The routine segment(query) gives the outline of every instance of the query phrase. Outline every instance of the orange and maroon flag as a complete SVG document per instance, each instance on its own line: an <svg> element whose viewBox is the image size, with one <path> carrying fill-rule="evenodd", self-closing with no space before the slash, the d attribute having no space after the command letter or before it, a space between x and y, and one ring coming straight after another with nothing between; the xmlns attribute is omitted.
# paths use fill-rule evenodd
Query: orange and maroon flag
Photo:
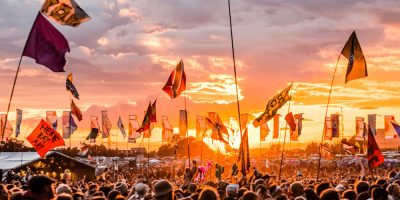
<svg viewBox="0 0 400 200"><path fill-rule="evenodd" d="M71 102L71 114L75 115L78 119L80 122L82 119L82 114L81 110L77 107L73 100Z"/></svg>
<svg viewBox="0 0 400 200"><path fill-rule="evenodd" d="M368 135L368 151L367 156L368 160L368 164L370 168L375 168L382 164L384 162L384 158L382 154L371 130L371 128L369 128Z"/></svg>
<svg viewBox="0 0 400 200"><path fill-rule="evenodd" d="M146 112L146 113L141 126L137 131L138 132L143 132L147 131L151 129L151 123L155 123L156 121L156 101L158 100L155 100L152 105L150 101ZM146 138L145 135L144 137Z"/></svg>
<svg viewBox="0 0 400 200"><path fill-rule="evenodd" d="M38 154L42 157L44 157L48 151L56 147L62 146L66 145L63 139L59 133L55 130L54 130L52 126L47 123L42 119L40 123L27 138L31 145L36 149Z"/></svg>
<svg viewBox="0 0 400 200"><path fill-rule="evenodd" d="M206 121L208 128L212 130L211 137L211 138L215 140L219 140L225 143L225 144L229 144L228 139L229 141L229 135L227 127L225 126L224 125L218 114L214 112L209 112L208 114L208 118L206 118ZM224 137L225 135L227 138L226 140Z"/></svg>
<svg viewBox="0 0 400 200"><path fill-rule="evenodd" d="M186 76L184 70L184 65L182 60L181 60L176 67L169 77L168 81L162 89L164 91L173 99L179 96L186 88Z"/></svg>
<svg viewBox="0 0 400 200"><path fill-rule="evenodd" d="M295 131L296 129L296 125L294 117L292 112L289 112L285 117L285 119L291 130L291 131Z"/></svg>

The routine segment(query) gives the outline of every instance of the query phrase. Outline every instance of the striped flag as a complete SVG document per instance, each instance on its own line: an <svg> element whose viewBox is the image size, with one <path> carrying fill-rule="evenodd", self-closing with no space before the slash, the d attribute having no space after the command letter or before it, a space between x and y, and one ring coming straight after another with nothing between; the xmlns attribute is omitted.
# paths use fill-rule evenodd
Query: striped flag
<svg viewBox="0 0 400 200"><path fill-rule="evenodd" d="M184 70L184 65L182 60L181 60L176 67L169 77L168 81L166 83L162 89L164 91L173 99L179 96L186 88L186 76Z"/></svg>
<svg viewBox="0 0 400 200"><path fill-rule="evenodd" d="M204 116L196 115L196 140L199 141L203 141L204 135L206 132L207 128L205 118Z"/></svg>
<svg viewBox="0 0 400 200"><path fill-rule="evenodd" d="M75 115L78 119L78 121L81 121L82 119L82 114L81 110L77 107L73 100L71 102L71 114Z"/></svg>

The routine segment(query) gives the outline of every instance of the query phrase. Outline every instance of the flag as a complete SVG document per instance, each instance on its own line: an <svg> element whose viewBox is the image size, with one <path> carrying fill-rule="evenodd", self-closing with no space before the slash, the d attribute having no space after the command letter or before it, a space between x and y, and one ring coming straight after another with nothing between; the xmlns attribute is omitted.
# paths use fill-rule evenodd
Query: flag
<svg viewBox="0 0 400 200"><path fill-rule="evenodd" d="M122 134L124 139L126 138L126 131L125 131L123 123L121 117L119 117L118 124L117 123L119 130L120 128L121 134Z"/></svg>
<svg viewBox="0 0 400 200"><path fill-rule="evenodd" d="M327 117L325 118L324 133L324 140L332 140L332 126L331 117Z"/></svg>
<svg viewBox="0 0 400 200"><path fill-rule="evenodd" d="M81 121L82 119L82 114L81 110L77 107L73 100L71 102L71 114L75 115L78 119L78 121Z"/></svg>
<svg viewBox="0 0 400 200"><path fill-rule="evenodd" d="M244 130L247 126L249 119L249 114L247 113L243 113L240 115L241 121L241 129Z"/></svg>
<svg viewBox="0 0 400 200"><path fill-rule="evenodd" d="M136 139L140 137L141 135L141 133L136 131L140 128L140 126L137 120L137 116L135 115L130 115L129 118L129 125L128 132L129 136L128 137L128 143L136 143Z"/></svg>
<svg viewBox="0 0 400 200"><path fill-rule="evenodd" d="M54 72L64 72L64 67L66 63L65 54L70 51L69 47L68 42L64 36L49 22L43 16L39 11L26 42L22 55L35 59L37 63L45 66Z"/></svg>
<svg viewBox="0 0 400 200"><path fill-rule="evenodd" d="M292 86L292 84L290 85L278 94L268 101L265 111L258 117L253 121L254 128L255 127L257 127L268 121L274 117L274 116L277 112L286 102L290 100L290 96L289 93Z"/></svg>
<svg viewBox="0 0 400 200"><path fill-rule="evenodd" d="M72 135L77 129L78 128L71 114L70 117L70 134Z"/></svg>
<svg viewBox="0 0 400 200"><path fill-rule="evenodd" d="M180 110L179 113L180 113L179 128L179 134L181 138L185 138L187 134L188 127L187 126L187 111L185 110Z"/></svg>
<svg viewBox="0 0 400 200"><path fill-rule="evenodd" d="M142 124L138 130L136 131L141 132L150 131L151 127L151 123L155 123L156 121L156 101L158 100L155 100L152 105L150 101L149 104L143 120ZM143 137L145 138L149 138L148 137L144 135Z"/></svg>
<svg viewBox="0 0 400 200"><path fill-rule="evenodd" d="M285 117L285 119L291 130L292 131L296 130L296 125L294 117L292 112L289 112Z"/></svg>
<svg viewBox="0 0 400 200"><path fill-rule="evenodd" d="M229 136L228 130L226 126L224 126L224 125L218 114L214 112L210 112L209 111L208 116L206 119L207 127L212 130L211 134L211 138L214 140L218 140L224 142L222 143L228 144ZM224 136L228 138L226 140L224 137Z"/></svg>
<svg viewBox="0 0 400 200"><path fill-rule="evenodd" d="M89 134L86 139L87 141L88 139L90 143L96 143L96 139L98 135L99 131L99 129L97 128L91 128L91 130Z"/></svg>
<svg viewBox="0 0 400 200"><path fill-rule="evenodd" d="M297 136L300 136L302 132L302 126L303 128L302 123L304 122L302 122L304 118L303 117L303 113L297 113L299 114L295 114L294 117L296 121L297 126L296 127Z"/></svg>
<svg viewBox="0 0 400 200"><path fill-rule="evenodd" d="M19 109L16 109L16 128L15 133L17 138L18 137L20 133L20 128L22 120L22 117L23 111Z"/></svg>
<svg viewBox="0 0 400 200"><path fill-rule="evenodd" d="M207 128L205 120L205 117L204 116L196 115L196 140L199 141L203 141L204 135L206 132Z"/></svg>
<svg viewBox="0 0 400 200"><path fill-rule="evenodd" d="M400 127L398 123L393 120L392 122L391 120L391 123L399 138L400 138ZM371 131L372 133L372 130Z"/></svg>
<svg viewBox="0 0 400 200"><path fill-rule="evenodd" d="M70 130L70 126L71 112L69 111L63 111L62 120L62 135L64 139L65 139L69 138L71 134Z"/></svg>
<svg viewBox="0 0 400 200"><path fill-rule="evenodd" d="M38 125L28 137L26 138L41 157L44 157L47 152L52 149L56 147L64 146L65 145L64 141L59 133L55 130L47 123L42 119L40 123Z"/></svg>
<svg viewBox="0 0 400 200"><path fill-rule="evenodd" d="M371 130L374 136L375 134L376 136L376 114L369 114L368 117L368 124L371 129Z"/></svg>
<svg viewBox="0 0 400 200"><path fill-rule="evenodd" d="M53 129L57 130L58 123L58 119L57 116L56 111L46 111L46 122L53 127Z"/></svg>
<svg viewBox="0 0 400 200"><path fill-rule="evenodd" d="M339 114L331 114L332 134L332 138L338 138L340 133L339 128Z"/></svg>
<svg viewBox="0 0 400 200"><path fill-rule="evenodd" d="M98 116L91 116L91 130L89 134L86 139L87 141L88 139L90 143L96 143L96 139L98 135L100 126L98 120Z"/></svg>
<svg viewBox="0 0 400 200"><path fill-rule="evenodd" d="M371 131L368 131L368 151L367 156L368 160L368 164L370 168L374 168L379 166L380 165L384 162L384 159L383 155L382 155L378 145L375 140L374 136L372 133L371 129L368 129Z"/></svg>
<svg viewBox="0 0 400 200"><path fill-rule="evenodd" d="M107 111L105 110L101 111L102 113L102 138L108 138L110 134L110 131L112 127L111 123L107 115Z"/></svg>
<svg viewBox="0 0 400 200"><path fill-rule="evenodd" d="M367 66L365 58L355 32L354 30L353 32L349 38L341 52L341 54L349 60L347 68L345 83L349 81L361 78L367 77L368 75L367 70Z"/></svg>
<svg viewBox="0 0 400 200"><path fill-rule="evenodd" d="M326 159L331 160L334 158L334 153L332 149L327 146L326 144L322 144L324 145L321 145L321 154L323 155L320 155Z"/></svg>
<svg viewBox="0 0 400 200"><path fill-rule="evenodd" d="M83 157L88 157L90 148L90 145L89 145L85 143L83 143L82 145L81 143L80 151L80 155Z"/></svg>
<svg viewBox="0 0 400 200"><path fill-rule="evenodd" d="M71 93L75 98L79 100L79 94L73 83L73 77L71 72L67 77L66 82L66 90L71 92Z"/></svg>
<svg viewBox="0 0 400 200"><path fill-rule="evenodd" d="M164 91L173 99L179 96L186 88L186 76L184 70L184 65L182 59L178 64L174 70L170 75L168 80L162 89Z"/></svg>
<svg viewBox="0 0 400 200"><path fill-rule="evenodd" d="M163 115L162 118L162 142L169 142L169 140L173 135L173 128L171 124L170 124L168 120L168 116Z"/></svg>
<svg viewBox="0 0 400 200"><path fill-rule="evenodd" d="M11 136L13 132L13 128L10 122L9 121L8 119L6 122L6 116L5 114L1 114L0 117L0 132L1 130L0 134L2 134L4 133L1 138L2 138L2 141L7 141Z"/></svg>
<svg viewBox="0 0 400 200"><path fill-rule="evenodd" d="M302 124L303 116L302 118L303 113L298 113L300 114L295 114L293 117L293 122L291 122L292 124L294 121L294 126L295 128L293 131L291 128L290 133L290 140L293 141L298 141L298 138L301 134L302 128ZM291 118L290 116L289 118Z"/></svg>
<svg viewBox="0 0 400 200"><path fill-rule="evenodd" d="M250 169L250 161L249 150L248 131L247 127L245 127L244 130L244 134L243 134L240 146L238 161L241 173L244 175L248 173Z"/></svg>
<svg viewBox="0 0 400 200"><path fill-rule="evenodd" d="M260 126L260 141L265 141L267 136L268 136L268 135L270 131L270 130L267 123L264 123L264 124Z"/></svg>
<svg viewBox="0 0 400 200"><path fill-rule="evenodd" d="M56 22L62 25L66 25L74 27L76 27L82 23L87 21L91 19L87 13L73 0L46 0L43 5L41 9L41 12Z"/></svg>
<svg viewBox="0 0 400 200"><path fill-rule="evenodd" d="M393 139L397 137L397 134L391 123L391 122L395 120L394 116L390 115L385 115L384 118L384 131L385 139Z"/></svg>
<svg viewBox="0 0 400 200"><path fill-rule="evenodd" d="M364 117L356 117L356 136L358 140L363 140L364 138Z"/></svg>
<svg viewBox="0 0 400 200"><path fill-rule="evenodd" d="M280 115L278 114L276 114L273 118L274 126L273 135L273 139L275 139L279 138L279 119Z"/></svg>

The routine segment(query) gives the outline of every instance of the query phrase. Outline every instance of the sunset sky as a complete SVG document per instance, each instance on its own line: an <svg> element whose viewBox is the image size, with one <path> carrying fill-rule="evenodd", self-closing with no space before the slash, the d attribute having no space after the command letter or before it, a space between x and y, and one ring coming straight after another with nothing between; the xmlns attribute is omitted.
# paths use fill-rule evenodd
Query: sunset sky
<svg viewBox="0 0 400 200"><path fill-rule="evenodd" d="M76 141L81 141L89 132L90 115L100 115L101 110L108 110L113 129L117 127L118 116L122 117L126 128L129 114L138 114L140 123L149 101L157 100L158 127L161 127L161 115L168 115L170 123L178 128L179 109L184 109L184 97L172 100L161 90L173 68L182 58L185 65L188 86L186 91L190 125L191 130L195 128L195 114L204 115L212 111L217 112L227 124L228 116L237 116L227 1L217 0L75 0L93 19L75 28L53 24L68 39L71 50L67 55L66 73L55 73L44 67L35 63L33 59L24 56L10 112L11 123L15 125L15 108L24 109L22 135L29 133L48 110L56 110L61 117L62 110L69 110L70 95L65 89L65 79L71 71L74 76L74 83L80 94L81 99L75 102L83 112L84 120L78 124L78 133L72 137ZM330 113L343 111L345 136L354 134L356 116L367 117L367 114L378 114L377 127L383 129L383 115L393 115L398 118L400 105L400 0L323 1L317 0L231 0L232 16L240 95L241 112L251 114L255 117L263 111L269 99L293 81L294 85L291 112L304 114L305 120L303 133L300 137L301 141L320 140L330 83L337 58L349 36L355 30L367 61L369 77L344 84L347 59L341 58L333 90ZM15 73L22 50L34 19L43 2L42 0L1 0L0 5L0 112L5 113ZM259 131L250 125L250 144L258 145ZM160 129L156 128L153 142L160 141ZM287 104L278 113L287 114Z"/></svg>

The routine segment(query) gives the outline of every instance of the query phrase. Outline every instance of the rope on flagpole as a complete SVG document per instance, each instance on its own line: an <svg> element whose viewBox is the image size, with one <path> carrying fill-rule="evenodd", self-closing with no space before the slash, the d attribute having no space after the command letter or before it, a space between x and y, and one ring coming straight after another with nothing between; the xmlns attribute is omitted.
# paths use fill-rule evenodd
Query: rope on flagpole
<svg viewBox="0 0 400 200"><path fill-rule="evenodd" d="M325 121L328 114L329 105L330 103L332 90L334 82L335 79L338 66L341 55L340 53L339 56L338 56L334 72L331 83L329 92L328 99L326 107L325 117L323 120L324 125L323 127L323 131L319 148L319 155L318 164L316 180L318 183L320 173L321 161L321 151L322 145L324 141L324 133L326 126L326 125Z"/></svg>
<svg viewBox="0 0 400 200"><path fill-rule="evenodd" d="M7 126L7 124L8 116L11 105L11 104L13 97L15 89L15 87L17 79L20 69L20 68L22 61L23 54L21 54L19 62L16 73L15 75L13 84L10 97L8 104L7 111L5 117L5 119L4 126L0 128L2 128L1 139L0 143L2 143L4 138L5 130ZM0 147L0 156L1 156L3 148L3 144L1 144Z"/></svg>
<svg viewBox="0 0 400 200"><path fill-rule="evenodd" d="M234 48L233 33L232 22L231 11L230 0L228 0L229 17L230 27L231 44L232 54L233 63L234 73L235 83L236 97L238 116L239 122L239 126L241 142L242 143L243 136L242 135L242 129L241 116L239 100L239 96L238 85L236 68L235 53ZM242 166L244 166L243 175L244 176L246 176L246 168L244 160L245 160L244 157L245 156L243 150L238 154L242 154L241 159Z"/></svg>
<svg viewBox="0 0 400 200"><path fill-rule="evenodd" d="M286 139L286 135L288 127L288 124L286 123L284 135L283 145L282 150L280 164L278 179L278 181L279 183L281 179L282 169L283 162L285 147ZM291 112L290 111L291 105L291 99L290 99L288 106L288 110L287 113ZM291 95L293 88L293 86L292 87L290 90L290 92L289 97L291 98ZM292 85L293 85L293 81L291 84Z"/></svg>

